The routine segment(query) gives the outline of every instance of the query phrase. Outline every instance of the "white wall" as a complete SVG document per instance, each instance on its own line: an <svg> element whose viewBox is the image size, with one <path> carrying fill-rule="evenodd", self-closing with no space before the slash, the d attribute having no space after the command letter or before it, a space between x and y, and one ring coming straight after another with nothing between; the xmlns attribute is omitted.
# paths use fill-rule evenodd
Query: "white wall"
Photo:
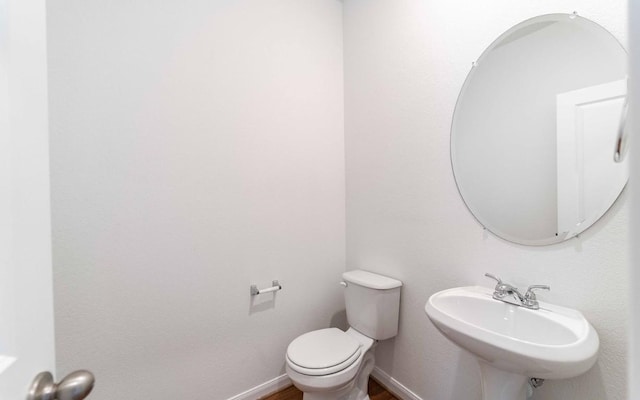
<svg viewBox="0 0 640 400"><path fill-rule="evenodd" d="M99 378L92 398L226 398L283 373L283 353L289 341L301 332L341 322L342 295L335 282L344 268L344 204L342 46L343 25L347 162L347 267L372 269L404 280L400 336L379 346L378 365L427 400L479 398L479 375L473 359L445 340L428 321L422 309L429 295L441 289L466 284L490 285L481 275L489 270L518 285L549 283L554 289L540 298L582 310L600 332L602 350L599 363L583 377L544 384L536 399L625 399L625 361L627 296L626 271L628 203L626 193L603 219L576 240L555 246L530 248L507 243L483 232L458 196L449 163L449 128L455 100L471 63L494 38L517 22L541 13L574 11L601 24L626 43L626 3L587 1L535 2L491 1L346 0L344 26L338 0L153 1L119 2L62 0L48 3L53 222L56 323L59 376L78 368L91 368ZM272 303L269 296L252 305L247 292L250 282L265 285L279 278L285 287Z"/></svg>
<svg viewBox="0 0 640 400"><path fill-rule="evenodd" d="M289 342L300 333L338 322L343 299L337 283L344 268L344 185L342 3L331 0L200 0L132 1L60 0L48 3L53 239L57 350L59 376L81 367L92 370L98 378L92 399L225 399L284 373L284 352ZM272 300L271 294L250 303L249 284L268 285L277 278L285 288Z"/></svg>
<svg viewBox="0 0 640 400"><path fill-rule="evenodd" d="M426 400L480 399L480 375L474 359L446 340L428 320L422 309L429 295L449 287L479 284L489 287L492 283L482 276L490 271L519 286L535 283L552 285L552 292L540 294L541 299L581 310L600 333L601 351L597 365L585 375L571 380L549 381L537 391L535 399L625 399L627 311L628 198L625 192L603 219L574 240L562 244L536 248L510 244L485 232L465 207L457 191L449 160L449 129L456 99L472 61L500 34L518 22L539 14L574 11L601 24L626 44L626 1L523 1L347 0L344 7L346 169L347 173L347 268L367 268L404 280L399 336L380 345L377 354L377 365Z"/></svg>

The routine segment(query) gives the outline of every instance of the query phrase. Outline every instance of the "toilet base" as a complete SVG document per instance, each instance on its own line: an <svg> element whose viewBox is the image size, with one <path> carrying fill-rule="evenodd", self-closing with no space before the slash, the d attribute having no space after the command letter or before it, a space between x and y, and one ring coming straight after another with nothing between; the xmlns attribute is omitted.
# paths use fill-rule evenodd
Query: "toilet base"
<svg viewBox="0 0 640 400"><path fill-rule="evenodd" d="M352 387L349 387L345 394L343 391L334 392L304 392L303 396L303 400L370 400L370 397L365 393L363 398L361 391L354 391Z"/></svg>
<svg viewBox="0 0 640 400"><path fill-rule="evenodd" d="M322 391L314 392L303 392L303 400L370 400L368 393L368 383L370 375L374 367L375 360L374 353L374 345L365 354L358 372L355 378L342 388L335 390L326 392Z"/></svg>
<svg viewBox="0 0 640 400"><path fill-rule="evenodd" d="M303 396L303 400L351 400L356 398L349 397L348 393L346 396L339 397L334 397L337 395L334 393L305 393ZM366 394L365 397L359 398L356 400L370 400L370 397Z"/></svg>
<svg viewBox="0 0 640 400"><path fill-rule="evenodd" d="M335 391L325 392L303 392L303 400L370 400L367 391L367 387L365 386L364 390L359 386L354 385L356 381L353 381L345 387Z"/></svg>

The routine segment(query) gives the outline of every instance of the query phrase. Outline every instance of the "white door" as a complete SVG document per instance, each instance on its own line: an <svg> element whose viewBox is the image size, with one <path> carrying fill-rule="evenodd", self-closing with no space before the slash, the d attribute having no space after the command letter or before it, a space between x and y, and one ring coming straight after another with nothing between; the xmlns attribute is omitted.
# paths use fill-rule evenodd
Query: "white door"
<svg viewBox="0 0 640 400"><path fill-rule="evenodd" d="M624 79L564 93L557 94L557 146L558 230L559 234L568 238L577 234L592 224L609 209L626 184L629 175L628 156L621 162L615 162L614 156L627 89L627 80Z"/></svg>
<svg viewBox="0 0 640 400"><path fill-rule="evenodd" d="M51 257L47 91L46 26L46 0L0 0L0 400L25 399L34 378L42 371L55 371ZM63 398L79 391L77 380L68 380L57 389L66 389ZM56 388L44 386L52 391Z"/></svg>
<svg viewBox="0 0 640 400"><path fill-rule="evenodd" d="M31 382L40 371L53 370L55 365L54 350L50 223L49 188L46 47L45 0L0 0L0 240L0 400L25 399Z"/></svg>

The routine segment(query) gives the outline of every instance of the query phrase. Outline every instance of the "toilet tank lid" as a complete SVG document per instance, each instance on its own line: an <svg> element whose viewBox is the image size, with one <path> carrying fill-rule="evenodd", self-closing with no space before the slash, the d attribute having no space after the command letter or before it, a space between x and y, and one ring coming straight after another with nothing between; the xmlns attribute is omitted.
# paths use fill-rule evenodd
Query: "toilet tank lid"
<svg viewBox="0 0 640 400"><path fill-rule="evenodd" d="M397 288L402 286L402 282L392 278L367 271L363 270L351 270L343 273L342 277L347 282L373 289L382 290Z"/></svg>

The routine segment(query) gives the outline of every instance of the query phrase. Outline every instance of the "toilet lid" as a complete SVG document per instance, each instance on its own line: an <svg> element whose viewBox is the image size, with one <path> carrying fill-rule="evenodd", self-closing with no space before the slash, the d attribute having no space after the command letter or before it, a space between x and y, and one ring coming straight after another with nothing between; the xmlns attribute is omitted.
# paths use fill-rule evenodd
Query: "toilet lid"
<svg viewBox="0 0 640 400"><path fill-rule="evenodd" d="M310 332L302 335L292 341L287 350L287 358L292 363L291 367L300 371L299 372L311 375L323 375L333 373L341 370L349 366L357 359L360 354L360 343L355 339L341 330L336 328L329 328Z"/></svg>

